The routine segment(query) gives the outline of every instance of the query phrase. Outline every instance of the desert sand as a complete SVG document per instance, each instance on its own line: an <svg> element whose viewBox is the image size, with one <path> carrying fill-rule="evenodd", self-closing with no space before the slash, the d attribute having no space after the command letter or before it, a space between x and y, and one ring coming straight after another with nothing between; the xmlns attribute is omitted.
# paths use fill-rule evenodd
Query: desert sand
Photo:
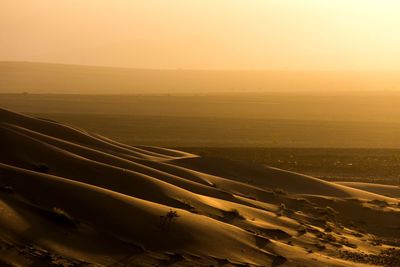
<svg viewBox="0 0 400 267"><path fill-rule="evenodd" d="M31 117L0 108L0 264L12 266L289 266L400 266L400 196L398 188L356 183L331 183L312 177L275 168L214 158L204 158L188 153L164 148L126 145L78 128L53 121Z"/></svg>

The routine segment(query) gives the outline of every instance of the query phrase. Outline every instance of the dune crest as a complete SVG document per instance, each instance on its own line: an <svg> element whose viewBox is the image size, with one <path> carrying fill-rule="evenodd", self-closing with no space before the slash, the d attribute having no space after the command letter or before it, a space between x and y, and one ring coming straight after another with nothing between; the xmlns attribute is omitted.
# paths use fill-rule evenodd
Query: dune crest
<svg viewBox="0 0 400 267"><path fill-rule="evenodd" d="M370 263L379 266L399 266L400 226L400 202L396 193L392 197L379 194L384 187L341 183L330 183L313 177L269 167L212 158L204 158L185 152L164 148L126 145L75 127L48 120L31 117L0 108L0 247L4 248L0 254L0 263L24 266L39 264L106 266L157 266L161 265L188 266L363 266Z"/></svg>

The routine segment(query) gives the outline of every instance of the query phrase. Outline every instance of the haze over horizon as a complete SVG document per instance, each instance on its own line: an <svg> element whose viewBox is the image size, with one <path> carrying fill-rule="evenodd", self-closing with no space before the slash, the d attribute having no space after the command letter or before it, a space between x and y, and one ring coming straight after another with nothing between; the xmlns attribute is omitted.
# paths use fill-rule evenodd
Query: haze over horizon
<svg viewBox="0 0 400 267"><path fill-rule="evenodd" d="M17 62L0 62L0 93L37 93L44 94L48 93L55 94L169 94L184 93L188 94L231 93L245 92L250 93L269 93L273 92L288 93L307 93L314 92L339 94L348 93L357 93L361 96L368 92L381 93L390 99L400 92L400 75L395 72L383 72L371 71L367 72L355 71L351 72L313 71L254 71L232 70L228 71L220 70L175 70L137 69L106 67L60 64Z"/></svg>
<svg viewBox="0 0 400 267"><path fill-rule="evenodd" d="M52 62L52 63L156 69L289 70L367 70L400 71L400 17L396 14L400 7L400 2L393 0L384 1L360 0L319 1L313 0L301 1L224 1L165 1L157 0L135 1L78 0L66 1L39 0L35 1L21 0L3 0L0 9L0 61L9 61Z"/></svg>

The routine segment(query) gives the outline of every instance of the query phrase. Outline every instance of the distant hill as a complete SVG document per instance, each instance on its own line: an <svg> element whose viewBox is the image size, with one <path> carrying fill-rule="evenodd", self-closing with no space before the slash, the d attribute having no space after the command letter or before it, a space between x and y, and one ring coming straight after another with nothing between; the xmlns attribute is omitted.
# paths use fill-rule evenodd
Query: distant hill
<svg viewBox="0 0 400 267"><path fill-rule="evenodd" d="M153 70L70 65L43 63L13 62L0 62L0 93L19 93L23 92L36 93L64 93L105 94L170 93L199 93L222 92L248 92L305 91L345 91L352 90L356 91L373 90L400 90L400 77L399 73L377 72L310 72L266 71L224 71L202 70Z"/></svg>

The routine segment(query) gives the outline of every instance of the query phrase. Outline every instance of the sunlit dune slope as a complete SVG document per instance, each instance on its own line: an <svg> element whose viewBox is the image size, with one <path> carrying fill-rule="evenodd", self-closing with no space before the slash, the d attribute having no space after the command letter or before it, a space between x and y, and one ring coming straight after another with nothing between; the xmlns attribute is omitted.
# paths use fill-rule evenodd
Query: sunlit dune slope
<svg viewBox="0 0 400 267"><path fill-rule="evenodd" d="M374 193L392 197L396 198L400 198L400 187L398 186L391 185L377 184L366 183L360 182L337 182L337 184L339 184L358 189L363 190Z"/></svg>
<svg viewBox="0 0 400 267"><path fill-rule="evenodd" d="M211 158L203 158L189 153L163 148L140 146L128 146L84 130L52 121L30 117L0 108L0 242L3 249L0 254L0 263L23 266L57 264L67 266L74 264L125 266L157 266L161 265L190 266L250 265L255 266L360 266L380 263L362 255L370 254L396 265L396 255L379 253L398 246L400 235L400 208L398 199L378 194L380 191L357 186L331 183L312 177L264 166Z"/></svg>

